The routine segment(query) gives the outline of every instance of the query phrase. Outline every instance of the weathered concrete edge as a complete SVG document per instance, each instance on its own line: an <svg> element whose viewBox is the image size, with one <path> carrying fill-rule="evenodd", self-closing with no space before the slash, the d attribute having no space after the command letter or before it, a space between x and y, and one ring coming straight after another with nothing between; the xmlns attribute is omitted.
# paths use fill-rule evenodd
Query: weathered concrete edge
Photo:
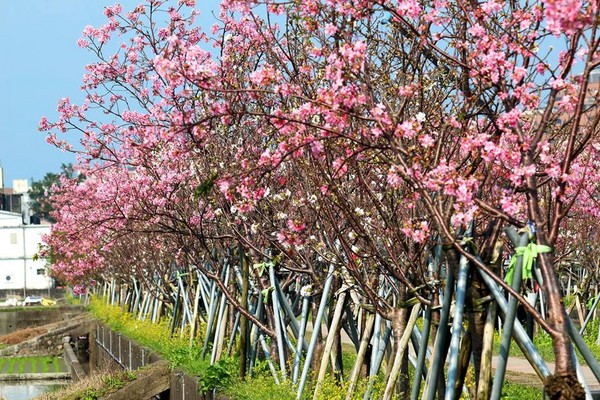
<svg viewBox="0 0 600 400"><path fill-rule="evenodd" d="M18 374L20 373L10 374L0 374L0 381L9 381L32 380L47 380L64 379L68 379L72 376L67 372L58 372L56 373L26 373Z"/></svg>
<svg viewBox="0 0 600 400"><path fill-rule="evenodd" d="M74 382L80 381L85 378L86 374L69 342L67 338L63 338L63 354L64 360L66 365L69 370L69 375Z"/></svg>

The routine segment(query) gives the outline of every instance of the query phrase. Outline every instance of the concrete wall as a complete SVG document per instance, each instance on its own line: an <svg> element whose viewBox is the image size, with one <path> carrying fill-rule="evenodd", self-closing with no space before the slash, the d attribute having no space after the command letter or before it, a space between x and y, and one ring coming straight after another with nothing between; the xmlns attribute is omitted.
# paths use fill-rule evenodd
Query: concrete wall
<svg viewBox="0 0 600 400"><path fill-rule="evenodd" d="M135 342L103 325L98 324L91 336L90 341L90 364L97 368L106 367L133 370L158 361L160 357L151 351L139 345ZM171 385L170 390L162 394L161 399L180 400L203 400L209 398L198 393L199 384L197 378L186 374L181 371L176 370L171 373Z"/></svg>
<svg viewBox="0 0 600 400"><path fill-rule="evenodd" d="M4 335L17 330L44 325L60 321L68 320L78 315L82 312L82 308L78 306L67 306L63 307L55 307L44 309L35 309L19 308L15 310L8 309L0 310L0 335Z"/></svg>

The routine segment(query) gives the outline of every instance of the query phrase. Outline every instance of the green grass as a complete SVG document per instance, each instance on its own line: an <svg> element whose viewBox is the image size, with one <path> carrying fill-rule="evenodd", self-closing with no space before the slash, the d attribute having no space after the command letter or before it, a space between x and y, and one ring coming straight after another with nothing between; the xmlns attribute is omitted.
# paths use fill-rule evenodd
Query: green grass
<svg viewBox="0 0 600 400"><path fill-rule="evenodd" d="M59 372L61 371L61 367L59 362L59 358L55 357L52 360L52 365L54 372Z"/></svg>
<svg viewBox="0 0 600 400"><path fill-rule="evenodd" d="M543 394L543 390L539 387L534 386L515 383L510 381L511 380L506 380L503 385L502 390L502 394L501 398L506 400L513 399L541 399Z"/></svg>
<svg viewBox="0 0 600 400"><path fill-rule="evenodd" d="M10 374L37 373L62 372L59 358L52 356L27 356L25 357L0 357L0 369L1 373Z"/></svg>

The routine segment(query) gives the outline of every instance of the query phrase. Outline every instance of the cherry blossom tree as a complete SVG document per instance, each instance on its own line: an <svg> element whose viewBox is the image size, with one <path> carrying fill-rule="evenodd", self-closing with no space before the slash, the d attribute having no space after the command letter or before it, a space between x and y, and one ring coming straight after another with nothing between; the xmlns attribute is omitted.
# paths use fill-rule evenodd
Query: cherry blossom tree
<svg viewBox="0 0 600 400"><path fill-rule="evenodd" d="M254 258L277 256L291 270L318 282L323 276L313 261L324 260L345 269L378 310L391 320L396 309L378 298L373 285L381 276L392 277L424 304L438 302L434 276L424 273L433 244L444 245L447 268L457 272L459 256L468 258L475 283L483 270L526 305L522 296L505 283L500 273L489 269L502 227L528 228L529 239L538 250L537 259L548 304L548 319L529 306L529 310L554 340L556 370L545 386L552 398L580 398L559 281L552 250L561 244L566 219L583 199L596 200L598 128L597 99L589 87L589 77L598 64L597 2L549 1L530 3L365 0L280 2L223 0L216 24L208 31L197 25L194 1L165 2L153 0L126 14L119 5L106 8L107 24L99 28L87 27L79 44L95 54L99 61L86 67L83 90L88 94L82 106L61 99L57 122L40 121L50 143L81 154L78 167L87 178L84 182L64 181L55 201L57 223L49 242L61 256L56 269L73 280L110 268L105 255L130 232L182 237L169 241L169 251L194 256L214 244L237 240L254 252ZM79 132L80 146L72 146L66 132ZM109 46L116 37L123 43L110 55ZM595 200L586 205L596 213Z"/></svg>

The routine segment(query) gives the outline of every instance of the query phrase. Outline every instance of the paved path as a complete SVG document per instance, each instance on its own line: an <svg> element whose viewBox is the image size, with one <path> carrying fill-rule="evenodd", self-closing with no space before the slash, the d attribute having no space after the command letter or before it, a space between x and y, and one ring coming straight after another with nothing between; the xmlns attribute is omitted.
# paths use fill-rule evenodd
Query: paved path
<svg viewBox="0 0 600 400"><path fill-rule="evenodd" d="M507 365L507 370L513 372L518 373L531 374L538 377L533 368L525 358L516 357L512 356L514 357L509 357ZM586 365L581 365L586 381L592 390L600 390L600 384L595 377L590 368ZM553 372L555 368L554 363L547 362L546 364L551 372ZM498 357L494 356L492 360L492 365L495 369Z"/></svg>

